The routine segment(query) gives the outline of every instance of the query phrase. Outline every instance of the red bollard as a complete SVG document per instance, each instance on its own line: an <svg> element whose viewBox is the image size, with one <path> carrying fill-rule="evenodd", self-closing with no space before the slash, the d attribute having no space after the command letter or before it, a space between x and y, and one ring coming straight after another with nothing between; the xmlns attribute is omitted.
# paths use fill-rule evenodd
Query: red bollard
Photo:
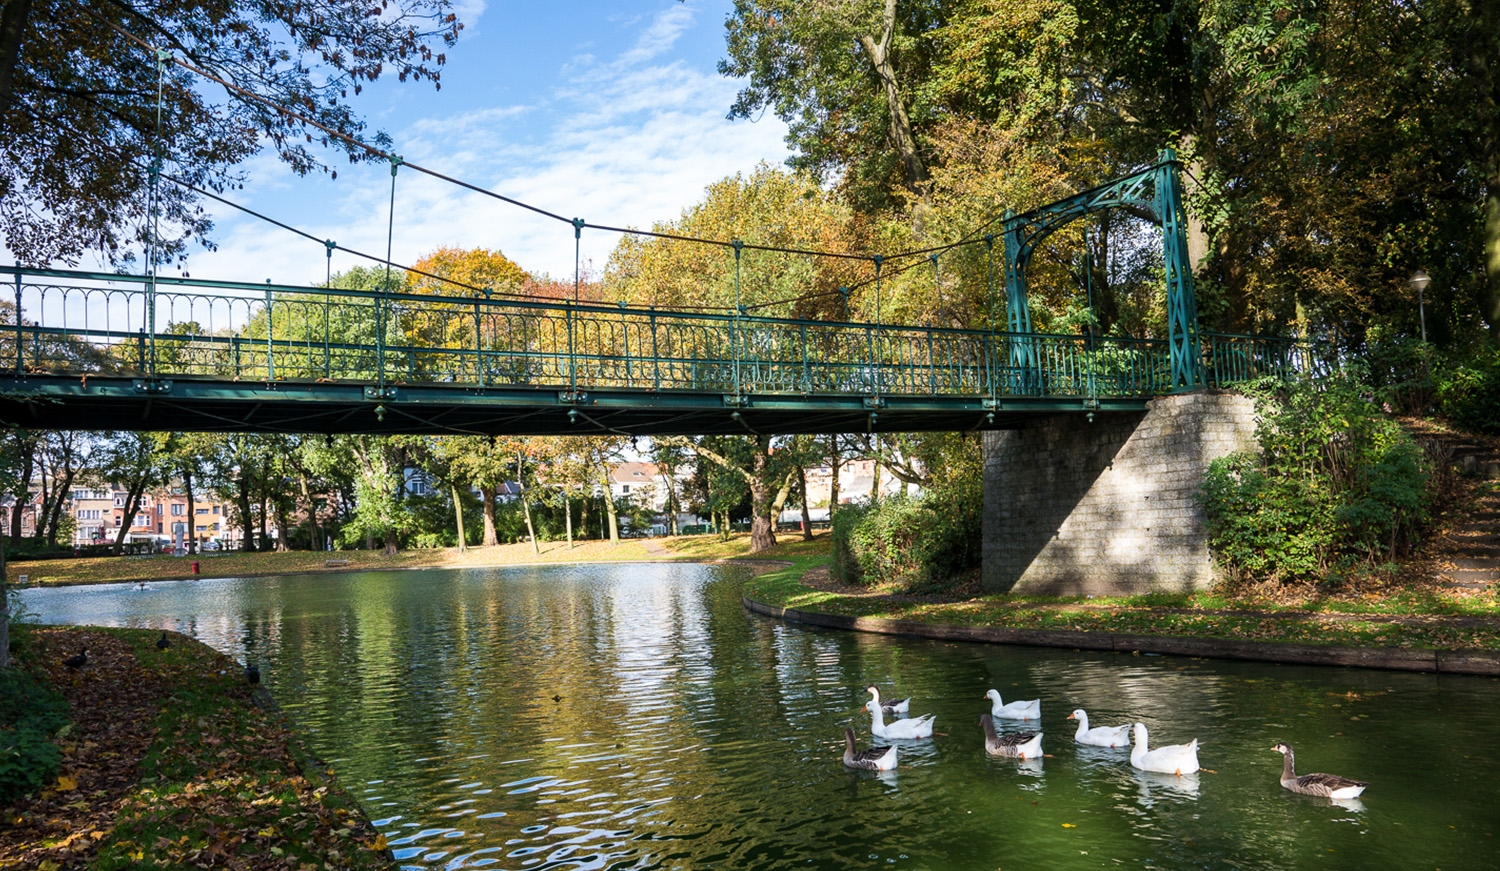
<svg viewBox="0 0 1500 871"><path fill-rule="evenodd" d="M199 562L194 560L191 564L191 572L194 576L199 574Z"/></svg>

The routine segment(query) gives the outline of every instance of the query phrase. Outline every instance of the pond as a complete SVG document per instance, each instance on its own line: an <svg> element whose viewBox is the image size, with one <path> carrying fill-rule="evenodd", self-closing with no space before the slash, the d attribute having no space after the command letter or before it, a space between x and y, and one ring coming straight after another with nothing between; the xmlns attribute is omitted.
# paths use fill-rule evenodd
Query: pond
<svg viewBox="0 0 1500 871"><path fill-rule="evenodd" d="M1315 868L1492 869L1500 865L1500 681L1484 678L1214 661L904 639L803 627L749 614L740 604L741 570L709 566L646 564L343 574L27 590L23 602L45 622L174 629L260 666L270 689L365 807L407 868L562 868L1261 869ZM938 734L930 741L897 742L900 766L895 772L852 772L841 766L842 729L853 723L861 746L872 744L863 688L871 682L913 696L912 713L935 713ZM1198 739L1204 772L1183 778L1135 772L1126 752L1077 746L1067 714L1084 707L1095 725L1143 721L1156 745ZM986 757L978 720L992 687L1006 700L1041 698L1045 759L1027 763ZM1278 740L1294 745L1300 772L1329 771L1371 783L1362 799L1343 803L1295 795L1279 787Z"/></svg>

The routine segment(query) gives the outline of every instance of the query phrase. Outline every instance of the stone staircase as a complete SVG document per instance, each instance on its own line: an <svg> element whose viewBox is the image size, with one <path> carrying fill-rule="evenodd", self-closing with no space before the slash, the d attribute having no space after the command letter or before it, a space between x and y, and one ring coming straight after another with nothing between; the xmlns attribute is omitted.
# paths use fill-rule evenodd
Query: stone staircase
<svg viewBox="0 0 1500 871"><path fill-rule="evenodd" d="M1452 461L1463 480L1470 483L1474 496L1472 507L1465 517L1432 542L1431 556L1442 578L1455 587L1479 589L1500 585L1500 447L1495 441L1474 438L1450 431L1437 432L1419 422L1409 422L1405 425L1420 439L1441 441L1451 450Z"/></svg>

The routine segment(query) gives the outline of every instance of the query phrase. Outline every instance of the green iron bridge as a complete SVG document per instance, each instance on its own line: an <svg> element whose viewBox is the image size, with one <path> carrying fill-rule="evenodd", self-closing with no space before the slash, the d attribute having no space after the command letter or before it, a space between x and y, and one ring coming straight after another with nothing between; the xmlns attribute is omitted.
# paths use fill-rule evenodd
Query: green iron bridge
<svg viewBox="0 0 1500 871"><path fill-rule="evenodd" d="M0 422L25 428L417 434L626 435L867 432L1020 428L1035 413L1141 411L1152 397L1309 370L1316 364L1307 347L1291 340L1199 332L1181 225L1176 165L1168 151L1158 166L1003 222L1007 330L975 330L804 320L504 298L480 293L443 296L20 268L0 269L13 282L13 302L0 290ZM1040 334L1031 331L1024 272L1034 246L1061 225L1098 209L1130 206L1159 216L1166 250L1169 337L1158 341Z"/></svg>

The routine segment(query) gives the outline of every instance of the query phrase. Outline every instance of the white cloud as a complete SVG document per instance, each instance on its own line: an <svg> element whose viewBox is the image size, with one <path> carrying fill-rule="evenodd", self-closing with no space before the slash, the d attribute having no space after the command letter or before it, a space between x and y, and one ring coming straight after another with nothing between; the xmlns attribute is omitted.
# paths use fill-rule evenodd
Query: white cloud
<svg viewBox="0 0 1500 871"><path fill-rule="evenodd" d="M674 4L645 24L633 42L615 58L573 57L566 78L542 101L527 105L491 106L444 116L426 115L393 132L405 159L567 218L578 216L596 224L647 228L655 221L676 219L685 208L699 201L707 184L767 161L778 164L785 158L784 125L772 118L754 124L724 119L738 85L707 69L697 69L669 56L670 49L692 23L692 9ZM441 245L498 248L530 271L561 277L573 274L574 240L571 226L407 169L398 172L392 250L395 261L408 264ZM271 160L253 164L255 208L317 236L383 258L390 211L390 174L384 163L342 168L338 179L296 179ZM224 215L218 251L193 256L192 272L203 277L251 276L290 284L322 281L326 262L322 245L273 227ZM601 269L619 238L616 234L585 230L581 245L583 259ZM339 251L331 262L335 272L361 262Z"/></svg>

